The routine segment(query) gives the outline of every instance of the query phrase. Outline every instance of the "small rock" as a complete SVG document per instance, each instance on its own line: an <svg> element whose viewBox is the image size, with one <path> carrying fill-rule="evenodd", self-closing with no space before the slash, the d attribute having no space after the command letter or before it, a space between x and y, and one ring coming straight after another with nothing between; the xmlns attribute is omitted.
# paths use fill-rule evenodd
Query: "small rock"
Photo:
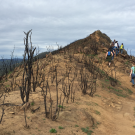
<svg viewBox="0 0 135 135"><path fill-rule="evenodd" d="M122 107L120 106L116 106L116 108L118 111L121 110Z"/></svg>
<svg viewBox="0 0 135 135"><path fill-rule="evenodd" d="M38 119L38 117L37 116L33 116L32 115L31 120Z"/></svg>
<svg viewBox="0 0 135 135"><path fill-rule="evenodd" d="M105 103L108 101L105 99L101 100Z"/></svg>
<svg viewBox="0 0 135 135"><path fill-rule="evenodd" d="M8 112L11 114L15 114L15 112Z"/></svg>
<svg viewBox="0 0 135 135"><path fill-rule="evenodd" d="M117 103L121 105L121 102L119 102Z"/></svg>
<svg viewBox="0 0 135 135"><path fill-rule="evenodd" d="M111 105L112 107L116 107L115 106L112 102Z"/></svg>
<svg viewBox="0 0 135 135"><path fill-rule="evenodd" d="M95 63L99 63L99 62L96 58L94 61Z"/></svg>
<svg viewBox="0 0 135 135"><path fill-rule="evenodd" d="M83 121L87 120L87 117L83 117L82 119Z"/></svg>
<svg viewBox="0 0 135 135"><path fill-rule="evenodd" d="M134 121L130 113L124 113L124 115L123 116L127 119L131 121Z"/></svg>

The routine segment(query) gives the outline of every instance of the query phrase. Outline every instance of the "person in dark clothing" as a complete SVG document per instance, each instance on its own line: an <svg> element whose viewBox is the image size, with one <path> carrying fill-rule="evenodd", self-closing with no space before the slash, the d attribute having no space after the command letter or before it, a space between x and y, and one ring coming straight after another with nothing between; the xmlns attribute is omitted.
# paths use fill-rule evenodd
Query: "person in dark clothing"
<svg viewBox="0 0 135 135"><path fill-rule="evenodd" d="M113 44L116 44L114 43L116 42L114 38Z"/></svg>
<svg viewBox="0 0 135 135"><path fill-rule="evenodd" d="M106 52L106 57L105 58L109 63L109 68L110 66L113 54L111 51L111 49L109 47L107 54Z"/></svg>
<svg viewBox="0 0 135 135"><path fill-rule="evenodd" d="M112 60L114 59L115 49L113 42L112 43L109 49L111 49L109 50L113 53Z"/></svg>
<svg viewBox="0 0 135 135"><path fill-rule="evenodd" d="M119 44L117 40L117 54L119 54Z"/></svg>

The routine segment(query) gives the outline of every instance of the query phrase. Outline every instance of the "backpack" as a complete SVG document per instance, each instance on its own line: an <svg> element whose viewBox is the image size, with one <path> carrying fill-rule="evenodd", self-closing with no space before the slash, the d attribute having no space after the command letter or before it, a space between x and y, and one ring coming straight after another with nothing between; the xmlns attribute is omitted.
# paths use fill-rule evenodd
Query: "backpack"
<svg viewBox="0 0 135 135"><path fill-rule="evenodd" d="M111 54L111 51L108 51L108 56L112 55Z"/></svg>
<svg viewBox="0 0 135 135"><path fill-rule="evenodd" d="M133 66L132 69L132 74L135 74L135 66Z"/></svg>

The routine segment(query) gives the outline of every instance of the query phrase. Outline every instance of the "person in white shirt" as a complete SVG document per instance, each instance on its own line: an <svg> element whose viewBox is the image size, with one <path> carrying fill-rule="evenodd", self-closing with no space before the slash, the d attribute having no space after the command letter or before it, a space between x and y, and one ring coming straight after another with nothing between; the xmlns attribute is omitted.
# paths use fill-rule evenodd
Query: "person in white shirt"
<svg viewBox="0 0 135 135"><path fill-rule="evenodd" d="M114 46L117 47L117 42L116 40Z"/></svg>
<svg viewBox="0 0 135 135"><path fill-rule="evenodd" d="M118 41L115 41L115 46L114 44L115 48L115 54L117 57L118 51Z"/></svg>

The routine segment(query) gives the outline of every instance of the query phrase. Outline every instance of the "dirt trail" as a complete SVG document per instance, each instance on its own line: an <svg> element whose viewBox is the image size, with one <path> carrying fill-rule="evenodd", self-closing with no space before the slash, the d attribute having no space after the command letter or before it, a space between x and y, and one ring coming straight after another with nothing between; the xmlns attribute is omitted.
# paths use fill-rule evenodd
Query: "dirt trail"
<svg viewBox="0 0 135 135"><path fill-rule="evenodd" d="M113 63L109 69L108 65L105 65L104 63L103 68L107 73L109 70L109 74L111 77L111 71L112 69L112 74L114 78L115 76L115 71L116 73L116 78L121 82L122 86L123 86L127 87L127 85L129 89L133 90L133 93L135 89L132 87L132 83L130 82L131 80L130 76L128 75L130 74L123 73L118 71L117 68L115 70L115 66L114 68ZM120 62L116 62L116 56L114 59L114 63L118 65L118 67L120 63L121 64Z"/></svg>
<svg viewBox="0 0 135 135"><path fill-rule="evenodd" d="M130 81L131 79L128 74L123 73L116 70L112 70L114 71L112 73L114 77L115 75L115 71L116 71L116 74L117 78L120 82L122 87L127 88L131 90L132 90L133 94L131 95L129 99L121 98L119 98L119 101L121 105L122 103L122 107L120 111L114 111L109 115L113 118L113 122L115 126L114 134L110 134L113 135L134 135L135 133L135 128L134 130L133 125L135 125L135 108L134 110L135 104L135 88L132 87L132 83ZM114 68L112 65L110 68L106 65L103 65L103 69L107 72L112 69L114 69ZM113 95L115 101L117 101L116 97ZM113 108L117 107L114 105L116 104L112 105ZM114 61L115 63L115 58Z"/></svg>

